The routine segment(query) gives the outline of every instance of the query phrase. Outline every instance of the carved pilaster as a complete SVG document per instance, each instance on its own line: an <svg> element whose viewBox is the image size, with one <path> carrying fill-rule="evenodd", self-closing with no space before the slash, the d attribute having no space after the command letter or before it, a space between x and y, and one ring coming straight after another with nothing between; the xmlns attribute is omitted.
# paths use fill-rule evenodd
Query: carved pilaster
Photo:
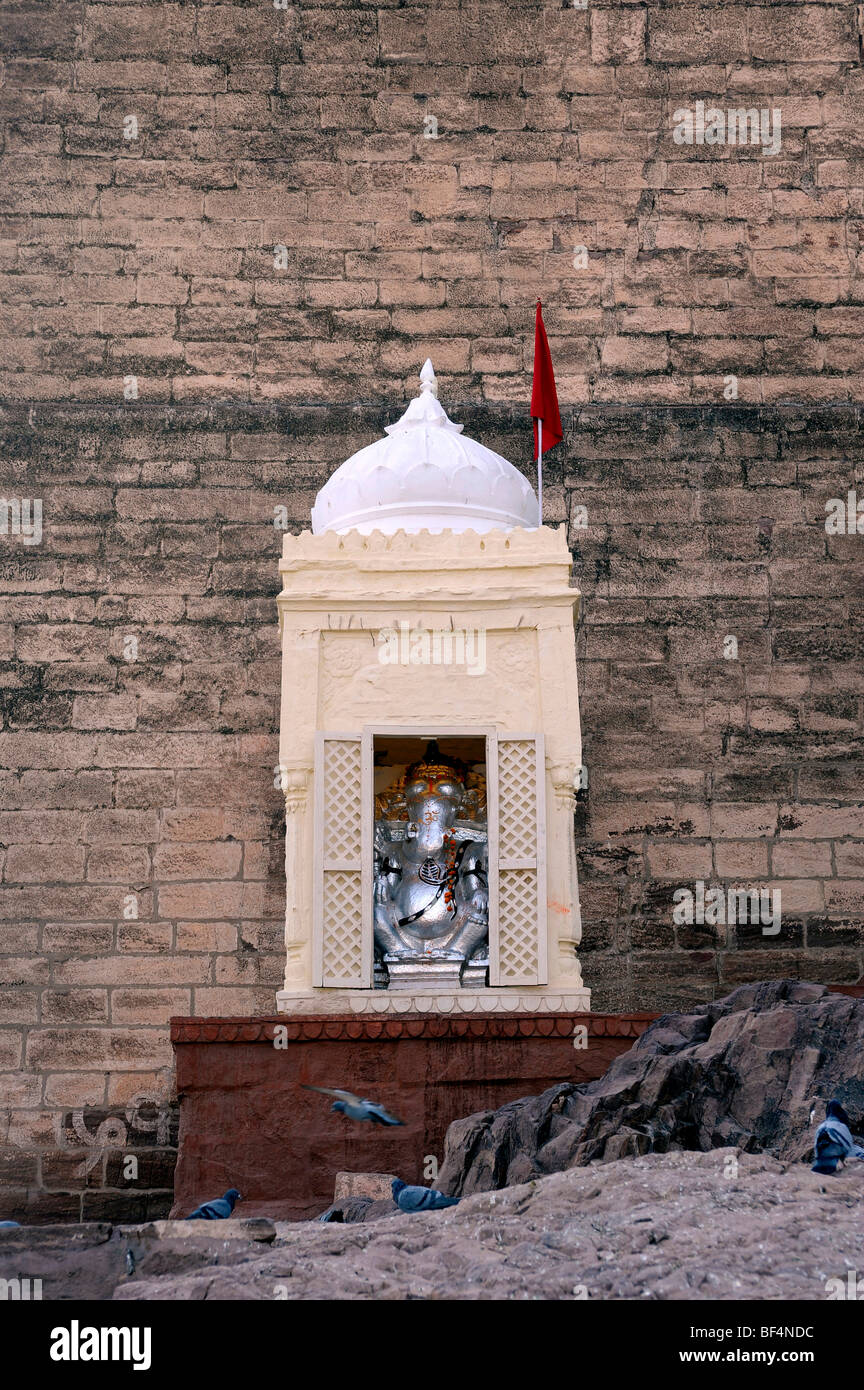
<svg viewBox="0 0 864 1390"><path fill-rule="evenodd" d="M308 977L308 957L311 950L311 905L308 894L311 853L311 812L309 795L312 772L311 766L280 765L280 784L285 798L286 820L286 839L285 860L287 895L285 934L286 954L285 989L305 984Z"/></svg>
<svg viewBox="0 0 864 1390"><path fill-rule="evenodd" d="M577 868L573 835L573 821L575 805L575 782L578 772L571 762L548 765L548 772L552 785L555 811L550 820L550 833L556 840L555 863L560 866L560 875L552 891L556 892L555 906L550 913L550 921L555 924L555 953L558 971L556 978L574 986L582 984L581 970L576 950L581 937Z"/></svg>

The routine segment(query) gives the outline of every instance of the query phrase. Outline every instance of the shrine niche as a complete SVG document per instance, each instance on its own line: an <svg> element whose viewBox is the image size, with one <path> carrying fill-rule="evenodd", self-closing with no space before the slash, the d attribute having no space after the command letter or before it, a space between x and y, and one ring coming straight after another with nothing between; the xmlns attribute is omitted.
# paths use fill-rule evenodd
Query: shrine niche
<svg viewBox="0 0 864 1390"><path fill-rule="evenodd" d="M375 981L381 988L428 984L433 975L438 986L487 985L489 958L489 891L485 756L482 772L459 756L442 753L437 740L430 740L420 758L410 763L383 792L375 796L374 835L373 940L375 951Z"/></svg>
<svg viewBox="0 0 864 1390"><path fill-rule="evenodd" d="M573 826L574 785L582 762L573 627L579 596L572 586L565 531L536 525L536 498L526 479L502 457L460 434L437 401L435 377L427 363L421 394L383 440L360 451L330 477L313 508L313 531L284 537L279 608L283 658L280 769L286 804L286 976L277 1004L283 1012L584 1011L589 1003L577 956L580 927Z"/></svg>

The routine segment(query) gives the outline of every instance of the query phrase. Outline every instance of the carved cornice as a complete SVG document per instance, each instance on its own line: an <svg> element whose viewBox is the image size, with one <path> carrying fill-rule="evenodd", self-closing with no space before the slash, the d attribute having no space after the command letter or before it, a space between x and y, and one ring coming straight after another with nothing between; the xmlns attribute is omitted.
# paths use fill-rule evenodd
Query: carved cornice
<svg viewBox="0 0 864 1390"><path fill-rule="evenodd" d="M512 528L479 533L472 530L431 532L425 529L415 533L400 530L388 535L379 531L363 534L357 530L349 530L342 534L332 531L315 534L310 531L284 534L281 568L290 568L294 562L368 554L374 556L401 555L415 559L425 556L435 564L447 559L461 561L468 555L479 558L507 560L510 556L524 563L525 557L535 557L541 561L555 560L569 565L571 557L566 538L566 527L563 523L556 527L545 525L541 528Z"/></svg>
<svg viewBox="0 0 864 1390"><path fill-rule="evenodd" d="M512 1015L493 1014L473 1015L434 1014L418 1015L339 1015L214 1018L174 1017L170 1022L172 1044L272 1044L277 1036L287 1042L424 1039L509 1039L541 1038L558 1039L572 1037L576 1024L587 1026L588 1039L613 1038L636 1039L660 1015L655 1013L612 1014L570 1013L545 1013Z"/></svg>

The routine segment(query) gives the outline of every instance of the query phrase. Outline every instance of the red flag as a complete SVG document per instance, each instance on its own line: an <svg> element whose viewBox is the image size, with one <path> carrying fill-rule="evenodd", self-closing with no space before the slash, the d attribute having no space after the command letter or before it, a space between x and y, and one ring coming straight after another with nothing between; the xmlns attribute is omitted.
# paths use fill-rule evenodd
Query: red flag
<svg viewBox="0 0 864 1390"><path fill-rule="evenodd" d="M537 419L543 420L542 441L544 454L563 439L555 381L548 341L542 317L542 306L539 300L536 307L534 368L531 407L531 415L534 422L534 459L538 457L538 436Z"/></svg>

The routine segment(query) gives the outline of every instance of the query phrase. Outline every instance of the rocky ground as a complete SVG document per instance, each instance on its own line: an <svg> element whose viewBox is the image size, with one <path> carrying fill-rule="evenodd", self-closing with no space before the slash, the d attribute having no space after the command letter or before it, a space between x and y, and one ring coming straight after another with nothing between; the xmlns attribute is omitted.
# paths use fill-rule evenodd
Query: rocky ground
<svg viewBox="0 0 864 1390"><path fill-rule="evenodd" d="M491 1299L824 1300L827 1280L864 1277L864 1162L854 1161L832 1178L810 1172L813 1131L832 1095L844 1100L859 1131L864 1107L864 1001L833 994L821 986L793 980L745 985L725 999L661 1018L597 1082L565 1085L450 1125L438 1187L463 1198L457 1208L414 1217L397 1211L388 1195L390 1176L339 1174L333 1209L339 1222L275 1223L265 1219L37 1228L0 1232L0 1278L42 1278L44 1299L193 1300L486 1300Z"/></svg>
<svg viewBox="0 0 864 1390"><path fill-rule="evenodd" d="M457 1208L428 1215L391 1214L366 1224L334 1225L231 1221L216 1226L166 1221L143 1227L42 1228L0 1234L0 1277L43 1277L45 1298L224 1300L408 1300L572 1299L731 1300L826 1299L826 1280L864 1269L864 1163L853 1165L833 1178L819 1178L805 1164L787 1164L767 1156L720 1149L707 1153L650 1154L576 1168L521 1185L465 1198Z"/></svg>

